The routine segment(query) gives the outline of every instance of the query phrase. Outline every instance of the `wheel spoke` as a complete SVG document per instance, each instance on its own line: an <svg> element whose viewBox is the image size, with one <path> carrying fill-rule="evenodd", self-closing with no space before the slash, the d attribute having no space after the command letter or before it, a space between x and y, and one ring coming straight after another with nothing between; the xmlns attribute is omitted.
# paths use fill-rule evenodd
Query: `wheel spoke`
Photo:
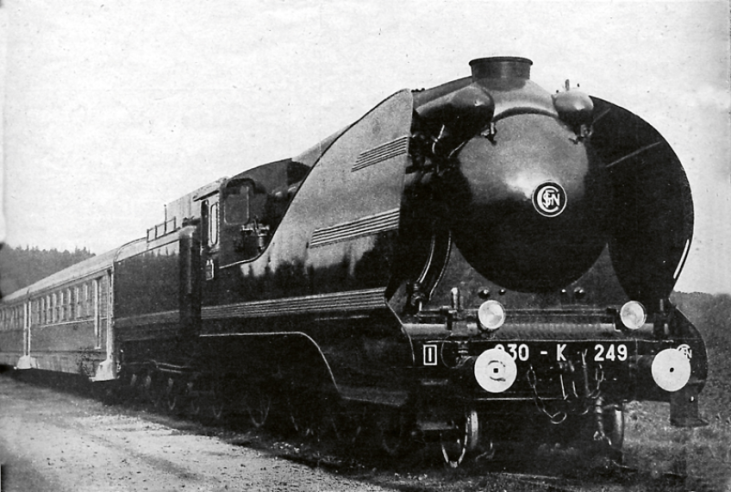
<svg viewBox="0 0 731 492"><path fill-rule="evenodd" d="M178 403L179 393L177 386L178 386L173 378L169 378L167 382L166 391L165 390L166 398L166 404L168 411L172 413L175 412L178 407Z"/></svg>
<svg viewBox="0 0 731 492"><path fill-rule="evenodd" d="M225 388L223 382L219 380L212 382L212 387L211 396L207 406L207 410L212 419L217 422L223 420L228 406L225 393Z"/></svg>
<svg viewBox="0 0 731 492"><path fill-rule="evenodd" d="M445 464L451 468L456 468L460 466L469 452L474 451L477 447L479 443L479 420L476 411L472 410L468 410L465 415L453 421L455 426L453 430L442 432L441 439L441 449Z"/></svg>
<svg viewBox="0 0 731 492"><path fill-rule="evenodd" d="M253 388L243 399L244 406L250 418L251 423L257 428L264 426L268 418L271 407L272 399L270 394L261 390L260 388Z"/></svg>
<svg viewBox="0 0 731 492"><path fill-rule="evenodd" d="M304 404L305 398L301 395L288 394L286 397L287 410L289 415L289 419L293 429L296 433L304 437L309 437L315 433L315 427L313 424L313 417L310 407Z"/></svg>
<svg viewBox="0 0 731 492"><path fill-rule="evenodd" d="M377 424L379 433L381 447L386 454L392 457L398 457L403 455L410 449L413 444L411 433L413 426L413 420L406 409L386 409L380 413Z"/></svg>
<svg viewBox="0 0 731 492"><path fill-rule="evenodd" d="M189 382L186 387L186 396L188 400L188 412L192 417L196 417L200 415L201 409L201 399L199 393L195 387L195 383Z"/></svg>
<svg viewBox="0 0 731 492"><path fill-rule="evenodd" d="M334 413L330 413L327 417L327 422L329 429L331 429L336 439L341 443L348 446L355 445L364 428L365 415L350 413L345 409L340 408Z"/></svg>

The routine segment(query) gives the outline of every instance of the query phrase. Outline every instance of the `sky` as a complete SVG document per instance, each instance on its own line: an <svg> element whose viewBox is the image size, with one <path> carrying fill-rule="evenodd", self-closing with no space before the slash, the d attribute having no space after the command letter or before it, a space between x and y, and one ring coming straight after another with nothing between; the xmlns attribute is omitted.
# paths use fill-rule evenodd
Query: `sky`
<svg viewBox="0 0 731 492"><path fill-rule="evenodd" d="M487 55L518 55L533 59L532 80L553 93L568 79L586 92L625 107L649 122L667 139L684 164L693 190L696 216L693 246L676 290L731 293L731 112L728 1L636 1L526 2L403 0L399 2L338 0L265 1L111 0L61 2L49 0L5 0L0 8L0 84L4 223L4 238L9 245L64 249L87 248L99 254L145 234L145 229L163 221L165 204L203 185L263 163L295 155L353 121L398 89L431 87L470 74L469 60Z"/></svg>

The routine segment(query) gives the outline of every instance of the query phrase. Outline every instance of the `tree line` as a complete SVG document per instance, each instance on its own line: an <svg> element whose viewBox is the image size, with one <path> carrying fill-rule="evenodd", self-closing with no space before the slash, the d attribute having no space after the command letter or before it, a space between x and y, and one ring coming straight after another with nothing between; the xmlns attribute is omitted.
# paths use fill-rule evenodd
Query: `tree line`
<svg viewBox="0 0 731 492"><path fill-rule="evenodd" d="M87 248L77 248L72 252L67 250L61 251L54 248L49 250L26 246L22 247L13 247L6 244L0 244L0 296L3 297L44 278L56 272L94 256Z"/></svg>
<svg viewBox="0 0 731 492"><path fill-rule="evenodd" d="M681 293L677 292L670 298L681 310L701 331L707 345L716 347L726 353L731 353L731 295L723 293L713 295L705 293Z"/></svg>

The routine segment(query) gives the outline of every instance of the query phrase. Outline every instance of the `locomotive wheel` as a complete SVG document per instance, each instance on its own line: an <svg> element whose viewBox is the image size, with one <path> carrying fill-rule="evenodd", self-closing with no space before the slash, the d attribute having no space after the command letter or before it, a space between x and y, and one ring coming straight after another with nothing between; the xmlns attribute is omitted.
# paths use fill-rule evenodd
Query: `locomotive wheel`
<svg viewBox="0 0 731 492"><path fill-rule="evenodd" d="M604 420L605 432L610 439L610 448L617 451L621 451L623 445L625 429L625 420L623 408L618 405L614 405L609 408L605 409L604 416Z"/></svg>
<svg viewBox="0 0 731 492"><path fill-rule="evenodd" d="M412 437L412 431L414 427L414 420L411 414L407 409L401 408L384 408L379 413L377 423L379 442L381 449L389 456L394 458L402 456L411 449L414 443Z"/></svg>
<svg viewBox="0 0 731 492"><path fill-rule="evenodd" d="M356 444L365 426L365 411L361 413L352 413L345 409L339 407L335 412L328 412L326 419L328 430L332 430L333 434L337 441L344 445L349 446Z"/></svg>
<svg viewBox="0 0 731 492"><path fill-rule="evenodd" d="M456 468L460 466L468 453L475 450L479 443L479 420L476 410L467 410L464 416L460 417L454 421L455 429L442 432L440 437L442 454L446 465L451 468Z"/></svg>
<svg viewBox="0 0 731 492"><path fill-rule="evenodd" d="M624 412L621 404L602 405L601 421L603 429L603 436L597 426L597 417L591 410L583 415L569 415L565 422L555 427L554 435L562 445L570 446L592 455L608 455L610 458L621 462L624 437Z"/></svg>
<svg viewBox="0 0 731 492"><path fill-rule="evenodd" d="M139 380L139 375L136 373L132 373L130 377L129 378L129 387L133 389L137 387Z"/></svg>
<svg viewBox="0 0 731 492"><path fill-rule="evenodd" d="M136 373L129 373L126 378L127 383L124 388L124 398L134 402L137 392L137 387L139 383L139 375Z"/></svg>
<svg viewBox="0 0 731 492"><path fill-rule="evenodd" d="M181 399L181 396L179 386L173 378L168 378L167 383L165 390L165 397L166 407L169 412L174 414L178 412L180 408L179 404Z"/></svg>
<svg viewBox="0 0 731 492"><path fill-rule="evenodd" d="M120 387L120 395L123 401L135 402L139 395L139 389L141 377L140 373L129 371L125 371L125 373L119 377L122 383Z"/></svg>
<svg viewBox="0 0 731 492"><path fill-rule="evenodd" d="M299 435L303 437L308 437L317 433L317 413L307 404L317 400L311 398L307 398L305 394L298 394L291 392L285 396L289 419L292 429Z"/></svg>
<svg viewBox="0 0 731 492"><path fill-rule="evenodd" d="M251 422L256 428L260 428L266 424L271 409L272 399L270 394L262 389L258 386L254 386L243 398L243 404L249 416Z"/></svg>
<svg viewBox="0 0 731 492"><path fill-rule="evenodd" d="M159 402L160 389L154 369L150 369L143 374L141 378L141 384L139 385L140 395L143 401L156 407L158 406Z"/></svg>
<svg viewBox="0 0 731 492"><path fill-rule="evenodd" d="M224 401L220 398L214 396L210 403L209 408L210 414L212 418L216 421L220 421L224 418L226 406Z"/></svg>
<svg viewBox="0 0 731 492"><path fill-rule="evenodd" d="M201 412L201 400L199 392L195 388L195 383L189 382L186 387L186 396L188 400L188 414L193 417L198 417Z"/></svg>
<svg viewBox="0 0 731 492"><path fill-rule="evenodd" d="M603 409L603 423L605 438L600 441L601 450L611 459L621 464L623 460L623 454L622 450L623 446L625 428L624 413L623 405L606 405Z"/></svg>
<svg viewBox="0 0 731 492"><path fill-rule="evenodd" d="M220 380L217 380L212 383L212 389L210 399L207 405L207 413L214 421L219 422L224 419L229 406L227 402L224 383Z"/></svg>

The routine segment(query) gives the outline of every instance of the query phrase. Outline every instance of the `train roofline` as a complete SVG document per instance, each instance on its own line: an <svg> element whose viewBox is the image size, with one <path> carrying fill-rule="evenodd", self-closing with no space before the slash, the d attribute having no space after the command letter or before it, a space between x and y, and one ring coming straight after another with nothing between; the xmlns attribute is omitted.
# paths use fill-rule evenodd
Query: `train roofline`
<svg viewBox="0 0 731 492"><path fill-rule="evenodd" d="M112 267L117 258L120 251L141 240L137 239L122 246L93 257L68 267L28 286L14 292L4 297L2 302L10 302L25 298L42 291L55 288L64 284L78 280L98 272Z"/></svg>

